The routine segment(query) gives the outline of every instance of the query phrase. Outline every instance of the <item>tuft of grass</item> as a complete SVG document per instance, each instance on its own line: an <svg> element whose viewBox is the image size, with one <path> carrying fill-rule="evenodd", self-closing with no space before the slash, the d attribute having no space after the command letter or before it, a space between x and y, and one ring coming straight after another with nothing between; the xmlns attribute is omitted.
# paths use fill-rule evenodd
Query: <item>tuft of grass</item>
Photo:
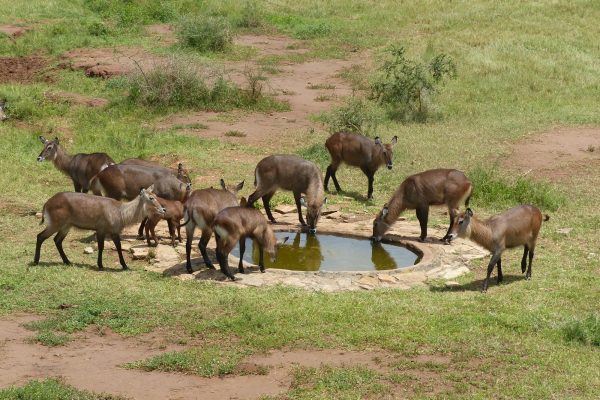
<svg viewBox="0 0 600 400"><path fill-rule="evenodd" d="M312 39L326 36L330 34L333 30L332 26L326 22L322 21L312 23L307 23L296 26L293 33L294 37L301 39Z"/></svg>
<svg viewBox="0 0 600 400"><path fill-rule="evenodd" d="M132 103L148 106L164 108L166 107L200 109L216 111L224 111L236 108L244 108L263 111L273 110L282 111L288 109L289 105L263 93L261 81L267 78L250 74L247 88L240 88L232 82L227 80L221 75L201 68L190 59L174 57L170 57L165 63L155 66L147 71L140 70L128 76L124 84L129 88L128 100Z"/></svg>
<svg viewBox="0 0 600 400"><path fill-rule="evenodd" d="M588 318L581 320L575 320L568 323L563 327L564 336L567 341L580 343L585 345L600 346L600 314L591 314Z"/></svg>
<svg viewBox="0 0 600 400"><path fill-rule="evenodd" d="M189 47L201 52L220 52L224 51L232 44L233 38L233 34L228 20L222 17L210 16L194 16L192 17L186 17L181 20L178 27L177 34L180 43L187 47Z"/></svg>
<svg viewBox="0 0 600 400"><path fill-rule="evenodd" d="M315 163L321 167L321 168L325 168L330 162L330 156L326 148L323 143L319 143L297 150L296 154L303 158L311 161Z"/></svg>
<svg viewBox="0 0 600 400"><path fill-rule="evenodd" d="M332 100L335 97L330 95L321 94L314 98L314 101L319 102L324 102Z"/></svg>
<svg viewBox="0 0 600 400"><path fill-rule="evenodd" d="M146 360L142 360L126 364L127 368L141 369L145 371L156 371L175 372L190 373L205 377L221 376L233 374L243 355L238 352L227 351L221 347L213 346L203 346L205 347L191 349L178 352L171 352L159 355Z"/></svg>
<svg viewBox="0 0 600 400"><path fill-rule="evenodd" d="M237 27L248 28L257 28L261 27L264 23L264 12L257 1L252 0L245 1L238 21L237 22Z"/></svg>
<svg viewBox="0 0 600 400"><path fill-rule="evenodd" d="M62 346L66 344L70 341L70 337L68 335L60 334L50 331L43 331L31 338L31 342L38 343L49 347L53 347Z"/></svg>
<svg viewBox="0 0 600 400"><path fill-rule="evenodd" d="M235 130L231 130L224 133L224 135L228 137L246 137L247 135L243 132Z"/></svg>
<svg viewBox="0 0 600 400"><path fill-rule="evenodd" d="M186 124L178 124L171 127L175 130L192 129L208 129L208 125L198 122L194 123Z"/></svg>
<svg viewBox="0 0 600 400"><path fill-rule="evenodd" d="M34 380L21 387L17 387L13 386L5 389L0 390L0 399L3 400L80 400L125 400L124 397L101 393L100 394L79 390L65 384L61 381L57 379L49 379L41 381Z"/></svg>
<svg viewBox="0 0 600 400"><path fill-rule="evenodd" d="M337 87L333 84L321 83L317 84L308 84L307 87L308 89L317 90L332 90L336 88Z"/></svg>
<svg viewBox="0 0 600 400"><path fill-rule="evenodd" d="M485 169L481 167L477 167L467 174L473 185L473 195L471 203L477 207L490 207L496 209L512 207L518 204L531 204L544 209L555 211L564 204L565 198L551 184L546 182L528 179L527 177L521 176L514 179L508 179L503 177L494 169Z"/></svg>
<svg viewBox="0 0 600 400"><path fill-rule="evenodd" d="M329 132L334 133L344 131L364 134L368 136L372 134L377 130L378 126L386 120L385 111L374 102L358 97L352 97L345 100L344 103L336 107L329 112L323 113L317 117L327 128Z"/></svg>

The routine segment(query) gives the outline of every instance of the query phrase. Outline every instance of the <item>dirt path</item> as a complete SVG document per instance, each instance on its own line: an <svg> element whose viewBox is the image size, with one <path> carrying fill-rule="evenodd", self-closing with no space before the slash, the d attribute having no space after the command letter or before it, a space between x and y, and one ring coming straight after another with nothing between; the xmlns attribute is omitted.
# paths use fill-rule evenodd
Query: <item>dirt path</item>
<svg viewBox="0 0 600 400"><path fill-rule="evenodd" d="M291 383L290 372L295 365L317 367L324 362L334 366L358 364L377 370L382 370L381 361L390 357L382 353L370 352L311 351L307 350L291 352L276 351L266 355L251 357L239 366L242 371L251 374L209 378L174 373L150 372L120 368L122 364L150 357L163 352L177 349L172 346L165 348L163 339L152 334L134 338L124 338L109 331L100 335L90 330L66 346L51 348L27 342L27 338L32 336L32 332L23 328L21 324L37 319L29 314L0 319L0 388L26 384L29 380L60 377L68 384L80 389L122 395L137 399L253 399L265 395L273 395L287 391ZM253 375L251 375L265 366L269 372L265 375Z"/></svg>
<svg viewBox="0 0 600 400"><path fill-rule="evenodd" d="M514 145L512 154L505 160L504 165L508 168L554 181L558 181L578 175L593 165L600 166L600 128L561 128L555 130L535 135L534 137Z"/></svg>

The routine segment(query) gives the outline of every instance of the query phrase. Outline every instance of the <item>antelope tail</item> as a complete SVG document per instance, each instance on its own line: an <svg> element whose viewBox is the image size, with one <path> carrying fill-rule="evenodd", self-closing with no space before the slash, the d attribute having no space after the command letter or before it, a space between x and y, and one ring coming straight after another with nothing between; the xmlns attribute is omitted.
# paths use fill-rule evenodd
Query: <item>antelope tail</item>
<svg viewBox="0 0 600 400"><path fill-rule="evenodd" d="M191 220L190 213L189 214L188 210L185 210L184 214L187 219L187 221L185 218L183 223L177 225L178 228L182 227L188 224Z"/></svg>
<svg viewBox="0 0 600 400"><path fill-rule="evenodd" d="M550 218L551 217L547 214L545 214L543 221L545 222L549 220Z"/></svg>
<svg viewBox="0 0 600 400"><path fill-rule="evenodd" d="M43 225L45 221L45 217L44 219L45 213L45 206L44 204L42 211L42 215L40 223L40 225Z"/></svg>

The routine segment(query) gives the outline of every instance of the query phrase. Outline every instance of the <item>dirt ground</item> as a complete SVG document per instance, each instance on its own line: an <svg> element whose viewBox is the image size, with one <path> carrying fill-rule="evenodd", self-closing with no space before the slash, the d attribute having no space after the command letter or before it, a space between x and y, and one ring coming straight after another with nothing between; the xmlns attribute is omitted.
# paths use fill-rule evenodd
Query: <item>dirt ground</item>
<svg viewBox="0 0 600 400"><path fill-rule="evenodd" d="M600 166L600 128L561 128L536 135L532 138L524 141L513 146L512 154L504 160L504 167L529 175L554 181L566 180L591 166Z"/></svg>
<svg viewBox="0 0 600 400"><path fill-rule="evenodd" d="M362 352L323 350L274 351L266 354L249 357L238 365L238 373L223 377L205 378L177 373L157 372L147 372L119 367L126 363L150 357L164 352L184 349L180 346L173 345L158 332L133 338L123 338L107 329L101 332L91 329L77 335L77 339L62 347L47 347L28 341L33 334L21 325L39 319L32 315L14 315L0 320L0 388L15 385L22 385L31 380L58 377L76 388L121 395L139 399L253 399L265 395L274 395L288 391L291 383L291 373L296 366L318 367L324 364L331 366L362 366L383 373L390 372L390 365L400 359L382 351L366 351ZM424 355L410 360L416 363L447 365L450 361L449 357ZM432 378L429 373L416 369L406 372L418 381L428 382ZM433 387L439 388L445 386L438 381Z"/></svg>
<svg viewBox="0 0 600 400"><path fill-rule="evenodd" d="M48 62L44 57L38 56L28 56L26 57L0 57L0 83L17 83L26 84L38 81L43 81L50 82L53 80L47 71Z"/></svg>
<svg viewBox="0 0 600 400"><path fill-rule="evenodd" d="M74 105L82 105L90 107L103 107L108 104L108 100L103 98L99 98L91 97L71 92L61 92L46 92L45 97L53 101L58 102L65 102Z"/></svg>
<svg viewBox="0 0 600 400"><path fill-rule="evenodd" d="M28 31L32 29L32 27L31 26L15 24L0 24L0 33L4 34L12 38L16 38L24 34Z"/></svg>

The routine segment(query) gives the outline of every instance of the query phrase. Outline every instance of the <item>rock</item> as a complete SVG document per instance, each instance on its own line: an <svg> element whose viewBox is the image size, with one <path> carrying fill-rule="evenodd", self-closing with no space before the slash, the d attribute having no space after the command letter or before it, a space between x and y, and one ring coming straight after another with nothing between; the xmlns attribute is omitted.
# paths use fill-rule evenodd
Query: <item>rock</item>
<svg viewBox="0 0 600 400"><path fill-rule="evenodd" d="M560 228L555 231L560 234L567 235L571 232L573 228Z"/></svg>
<svg viewBox="0 0 600 400"><path fill-rule="evenodd" d="M35 216L38 218L42 218L42 214L43 216L42 212L36 212Z"/></svg>
<svg viewBox="0 0 600 400"><path fill-rule="evenodd" d="M179 262L179 255L173 246L160 244L156 247L156 259L159 263L176 264Z"/></svg>
<svg viewBox="0 0 600 400"><path fill-rule="evenodd" d="M291 205L287 205L283 204L285 205L280 205L274 208L274 211L278 213L283 214L293 213L297 212L297 210L296 206Z"/></svg>
<svg viewBox="0 0 600 400"><path fill-rule="evenodd" d="M378 277L380 281L386 283L390 283L392 284L397 282L397 280L393 275L387 274L379 274Z"/></svg>
<svg viewBox="0 0 600 400"><path fill-rule="evenodd" d="M149 249L145 246L141 245L137 245L130 248L130 252L132 253L133 257L133 259L137 260L141 259L145 259L148 257L149 253Z"/></svg>
<svg viewBox="0 0 600 400"><path fill-rule="evenodd" d="M340 209L340 207L336 205L337 206L325 206L320 214L324 216L336 213L339 213Z"/></svg>
<svg viewBox="0 0 600 400"><path fill-rule="evenodd" d="M366 275L359 279L357 282L360 285L358 286L367 285L374 287L378 286L379 282L379 280L375 277Z"/></svg>
<svg viewBox="0 0 600 400"><path fill-rule="evenodd" d="M452 288L460 286L459 282L453 281L447 281L446 283L445 281L445 286L449 288Z"/></svg>
<svg viewBox="0 0 600 400"><path fill-rule="evenodd" d="M341 217L341 213L339 211L335 211L335 212L325 215L325 218L330 219L337 219Z"/></svg>
<svg viewBox="0 0 600 400"><path fill-rule="evenodd" d="M374 288L372 286L368 285L361 284L360 286L359 284L359 288L365 290L373 290Z"/></svg>
<svg viewBox="0 0 600 400"><path fill-rule="evenodd" d="M129 242L123 242L122 241L121 246L122 251L126 251L127 252L131 250L132 244Z"/></svg>
<svg viewBox="0 0 600 400"><path fill-rule="evenodd" d="M90 254L94 253L94 249L90 246L86 247L85 247L83 251L85 255L86 254Z"/></svg>
<svg viewBox="0 0 600 400"><path fill-rule="evenodd" d="M248 275L244 275L243 278L239 278L239 273L237 278L236 276L236 279L246 286L259 287L264 285L264 283L263 279L258 276L257 275L257 274Z"/></svg>
<svg viewBox="0 0 600 400"><path fill-rule="evenodd" d="M461 267L448 270L448 271L441 275L442 278L447 280L456 278L469 272L471 271L465 266L461 266Z"/></svg>

